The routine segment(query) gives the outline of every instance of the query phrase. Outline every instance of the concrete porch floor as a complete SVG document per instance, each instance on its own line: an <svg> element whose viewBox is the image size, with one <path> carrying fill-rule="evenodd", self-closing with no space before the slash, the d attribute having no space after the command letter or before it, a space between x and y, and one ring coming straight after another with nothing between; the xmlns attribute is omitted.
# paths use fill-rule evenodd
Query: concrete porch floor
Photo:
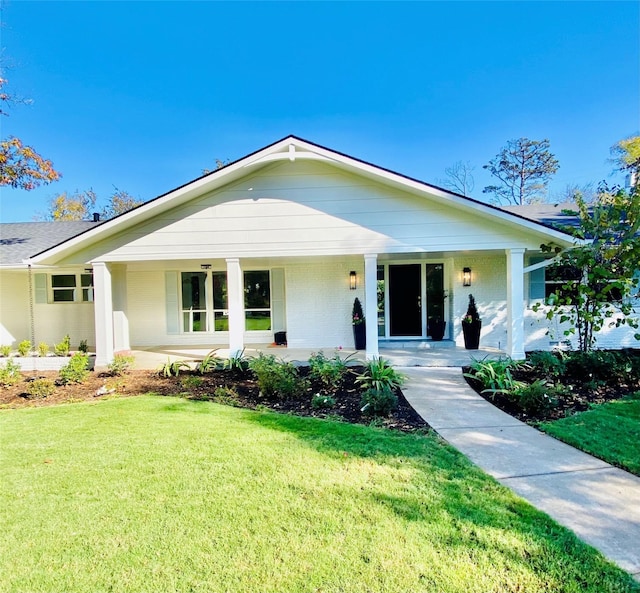
<svg viewBox="0 0 640 593"><path fill-rule="evenodd" d="M478 350L466 350L449 343L442 342L434 344L422 342L417 343L404 342L400 343L386 343L380 350L380 357L389 361L393 366L412 367L458 367L467 365L474 359L505 357L505 353L496 349L482 348ZM217 356L224 359L229 357L229 348L174 346L161 346L150 348L135 348L131 351L135 359L135 368L141 370L154 370L169 361L181 360L189 362L200 360L214 349ZM257 356L259 352L270 354L287 361L304 362L315 352L322 350L326 356L332 356L337 352L343 358L361 362L365 360L365 352L346 349L316 348L292 348L267 344L247 346L243 354L248 357Z"/></svg>

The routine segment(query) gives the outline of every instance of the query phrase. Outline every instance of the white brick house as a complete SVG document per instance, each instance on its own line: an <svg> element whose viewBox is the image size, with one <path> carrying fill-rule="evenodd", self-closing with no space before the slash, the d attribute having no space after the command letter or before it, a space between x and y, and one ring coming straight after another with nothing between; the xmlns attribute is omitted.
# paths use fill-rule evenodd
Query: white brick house
<svg viewBox="0 0 640 593"><path fill-rule="evenodd" d="M571 246L571 236L502 209L478 202L290 136L102 224L85 223L89 228L70 238L63 236L39 253L34 249L21 261L2 261L0 268L0 343L12 343L28 338L32 319L38 341L58 341L69 332L74 343L85 338L96 348L98 367L109 362L117 350L168 345L225 346L236 352L246 345L272 343L275 332L286 332L289 346L314 348L353 347L351 308L356 295L362 301L367 321L367 357L376 356L382 340L428 340L427 318L437 310L448 321L445 337L462 346L461 321L471 292L475 297L483 320L481 345L500 348L515 358L523 358L525 349L549 347L548 325L530 310L530 281L527 269L543 242ZM471 269L471 286L462 286L464 268Z"/></svg>

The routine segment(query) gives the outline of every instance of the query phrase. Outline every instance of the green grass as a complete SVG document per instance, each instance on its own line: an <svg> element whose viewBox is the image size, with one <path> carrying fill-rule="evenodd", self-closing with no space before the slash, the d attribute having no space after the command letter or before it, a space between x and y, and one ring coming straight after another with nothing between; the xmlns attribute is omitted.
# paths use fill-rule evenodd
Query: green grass
<svg viewBox="0 0 640 593"><path fill-rule="evenodd" d="M640 391L636 394L620 400L598 405L590 410L552 422L541 423L538 428L571 445L640 476Z"/></svg>
<svg viewBox="0 0 640 593"><path fill-rule="evenodd" d="M467 460L433 436L405 435L381 429L234 408L174 398L148 396L34 409L0 411L0 547L0 591L5 592L261 592L510 592L572 592L639 591L640 586L577 538L469 464Z"/></svg>

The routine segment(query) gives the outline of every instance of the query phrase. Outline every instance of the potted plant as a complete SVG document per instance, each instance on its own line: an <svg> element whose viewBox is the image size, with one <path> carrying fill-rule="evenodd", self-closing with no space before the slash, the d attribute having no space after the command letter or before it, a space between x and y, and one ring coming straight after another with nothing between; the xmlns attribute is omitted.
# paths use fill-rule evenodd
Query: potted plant
<svg viewBox="0 0 640 593"><path fill-rule="evenodd" d="M352 323L355 346L355 350L362 350L366 348L366 327L365 320L360 300L356 297L354 301L352 312Z"/></svg>
<svg viewBox="0 0 640 593"><path fill-rule="evenodd" d="M473 295L469 294L469 302L467 312L462 320L462 324L465 346L466 349L478 349L481 330L481 322Z"/></svg>
<svg viewBox="0 0 640 593"><path fill-rule="evenodd" d="M444 290L438 289L427 291L428 306L427 335L434 341L442 341L446 330L446 322L444 316L444 303L448 295Z"/></svg>

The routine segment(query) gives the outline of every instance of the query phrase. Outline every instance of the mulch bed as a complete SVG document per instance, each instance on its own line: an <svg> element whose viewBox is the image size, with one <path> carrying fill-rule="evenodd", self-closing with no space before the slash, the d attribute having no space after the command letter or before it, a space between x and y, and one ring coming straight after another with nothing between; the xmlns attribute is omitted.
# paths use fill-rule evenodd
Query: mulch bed
<svg viewBox="0 0 640 593"><path fill-rule="evenodd" d="M55 393L45 399L30 399L26 391L28 380L44 377L54 380L59 376L57 372L24 373L24 381L7 388L0 388L0 408L38 407L87 400L97 400L109 395L97 395L98 390L115 390L119 397L151 393L163 396L173 395L198 400L222 401L227 404L251 409L266 408L279 412L311 417L339 419L352 423L370 425L374 419L361 411L361 388L355 384L356 375L362 371L362 367L352 367L338 391L331 394L337 402L335 407L323 410L314 410L311 405L313 394L322 393L321 386L312 382L308 390L299 397L288 399L269 399L262 397L251 372L240 373L236 371L222 370L202 375L195 372L181 372L178 377L164 377L153 371L131 371L120 377L92 373L84 383L56 387ZM398 406L388 417L375 419L377 425L405 432L422 431L428 429L428 425L409 404L399 389L397 390ZM213 395L218 387L231 388L238 396L220 398ZM308 368L302 367L299 373L304 376L308 374Z"/></svg>

